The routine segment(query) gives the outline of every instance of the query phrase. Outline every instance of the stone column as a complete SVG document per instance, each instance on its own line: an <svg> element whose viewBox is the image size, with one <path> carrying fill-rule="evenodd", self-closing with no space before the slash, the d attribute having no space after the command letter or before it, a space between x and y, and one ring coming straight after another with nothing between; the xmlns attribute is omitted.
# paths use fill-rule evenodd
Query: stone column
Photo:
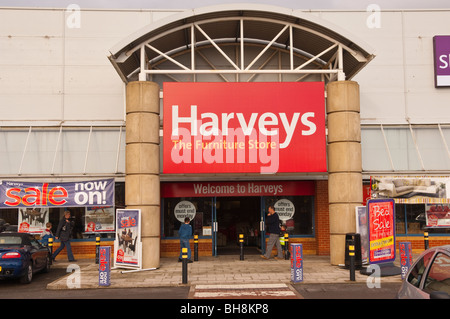
<svg viewBox="0 0 450 319"><path fill-rule="evenodd" d="M128 83L126 90L126 166L125 189L125 199L126 207L130 209L141 209L142 258L142 265L143 269L159 267L160 259L160 189L159 166L159 126L160 120L159 85L153 82L137 81Z"/></svg>
<svg viewBox="0 0 450 319"><path fill-rule="evenodd" d="M360 110L359 86L357 82L349 81L337 81L327 84L327 101L326 105L328 126L328 164L329 182L328 186L329 198L330 230L330 261L332 265L345 264L345 234L356 232L355 207L360 206L363 200L362 187L362 168L361 145Z"/></svg>

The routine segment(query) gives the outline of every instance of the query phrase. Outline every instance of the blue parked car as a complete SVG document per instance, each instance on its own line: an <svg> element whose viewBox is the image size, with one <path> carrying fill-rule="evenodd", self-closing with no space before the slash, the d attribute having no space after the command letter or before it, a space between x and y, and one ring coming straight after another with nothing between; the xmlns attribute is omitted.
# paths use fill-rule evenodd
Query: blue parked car
<svg viewBox="0 0 450 319"><path fill-rule="evenodd" d="M47 272L50 270L51 262L51 256L48 248L42 245L30 235L25 233L16 233L0 233L0 279L11 278L19 278L22 283L31 283L33 276L33 274L39 271Z"/></svg>

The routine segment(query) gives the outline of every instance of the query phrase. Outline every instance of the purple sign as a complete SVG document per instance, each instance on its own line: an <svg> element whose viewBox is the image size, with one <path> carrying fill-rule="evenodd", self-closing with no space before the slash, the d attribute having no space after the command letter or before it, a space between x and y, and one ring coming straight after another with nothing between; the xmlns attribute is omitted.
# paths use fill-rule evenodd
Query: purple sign
<svg viewBox="0 0 450 319"><path fill-rule="evenodd" d="M291 264L291 281L294 283L302 282L303 280L303 251L302 244L291 244L290 246Z"/></svg>
<svg viewBox="0 0 450 319"><path fill-rule="evenodd" d="M0 181L0 208L37 207L73 207L114 206L114 191L115 187L114 179L106 179L104 180L98 180L62 183L32 182L4 181Z"/></svg>
<svg viewBox="0 0 450 319"><path fill-rule="evenodd" d="M99 286L110 286L111 266L110 259L111 253L110 251L111 247L107 246L103 247L100 247L99 254Z"/></svg>
<svg viewBox="0 0 450 319"><path fill-rule="evenodd" d="M450 87L450 36L433 36L434 53L434 57L435 79L435 87Z"/></svg>

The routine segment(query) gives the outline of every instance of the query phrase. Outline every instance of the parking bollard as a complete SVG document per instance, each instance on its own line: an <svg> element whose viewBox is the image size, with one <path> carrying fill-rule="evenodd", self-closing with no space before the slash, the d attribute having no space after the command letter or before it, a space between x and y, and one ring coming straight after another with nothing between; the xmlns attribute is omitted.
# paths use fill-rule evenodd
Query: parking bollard
<svg viewBox="0 0 450 319"><path fill-rule="evenodd" d="M186 248L182 248L182 284L187 284L188 282L188 249Z"/></svg>
<svg viewBox="0 0 450 319"><path fill-rule="evenodd" d="M96 238L96 252L95 263L98 264L99 264L100 247L100 241L101 239L98 235Z"/></svg>
<svg viewBox="0 0 450 319"><path fill-rule="evenodd" d="M50 237L48 240L48 246L50 257L50 265L52 265L53 261L52 254L53 256L53 238Z"/></svg>
<svg viewBox="0 0 450 319"><path fill-rule="evenodd" d="M349 252L350 272L350 281L355 281L355 244L353 240L352 240L350 241L349 242L348 250Z"/></svg>
<svg viewBox="0 0 450 319"><path fill-rule="evenodd" d="M284 236L284 241L285 245L284 243L285 251L285 260L289 260L290 258L289 240L289 235L286 233Z"/></svg>
<svg viewBox="0 0 450 319"><path fill-rule="evenodd" d="M425 250L429 249L429 240L428 235L429 235L427 231L425 231L424 234L424 240Z"/></svg>
<svg viewBox="0 0 450 319"><path fill-rule="evenodd" d="M240 260L244 260L244 234L239 234L240 250Z"/></svg>
<svg viewBox="0 0 450 319"><path fill-rule="evenodd" d="M194 261L198 261L198 235L194 235Z"/></svg>

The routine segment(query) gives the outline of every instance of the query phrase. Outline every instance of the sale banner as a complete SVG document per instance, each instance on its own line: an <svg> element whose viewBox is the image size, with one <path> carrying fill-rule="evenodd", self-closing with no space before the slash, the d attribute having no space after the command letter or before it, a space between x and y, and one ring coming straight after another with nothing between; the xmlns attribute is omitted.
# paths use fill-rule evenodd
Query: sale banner
<svg viewBox="0 0 450 319"><path fill-rule="evenodd" d="M246 83L237 82L229 83L181 83L169 82L164 84L163 153L163 172L184 174L195 173L252 173L271 174L279 172L327 172L326 154L324 82L268 82Z"/></svg>
<svg viewBox="0 0 450 319"><path fill-rule="evenodd" d="M395 204L393 199L380 199L378 200L368 200L367 207L369 222L369 263L373 264L376 263L390 262L395 260Z"/></svg>
<svg viewBox="0 0 450 319"><path fill-rule="evenodd" d="M141 211L138 209L116 209L116 237L114 245L114 261L115 267L141 267Z"/></svg>
<svg viewBox="0 0 450 319"><path fill-rule="evenodd" d="M57 183L37 182L0 181L0 208L14 208L23 207L27 208L36 207L74 207L79 206L83 207L102 206L114 206L114 197L115 183L114 179L99 180L72 182Z"/></svg>
<svg viewBox="0 0 450 319"><path fill-rule="evenodd" d="M99 248L99 286L110 286L111 282L111 277L110 248L112 247L106 246Z"/></svg>
<svg viewBox="0 0 450 319"><path fill-rule="evenodd" d="M406 278L406 275L409 269L412 265L413 264L412 253L412 247L410 242L400 242L399 245L400 260L401 274L401 278L404 279Z"/></svg>
<svg viewBox="0 0 450 319"><path fill-rule="evenodd" d="M294 243L290 245L291 267L291 282L296 283L303 282L303 245Z"/></svg>

